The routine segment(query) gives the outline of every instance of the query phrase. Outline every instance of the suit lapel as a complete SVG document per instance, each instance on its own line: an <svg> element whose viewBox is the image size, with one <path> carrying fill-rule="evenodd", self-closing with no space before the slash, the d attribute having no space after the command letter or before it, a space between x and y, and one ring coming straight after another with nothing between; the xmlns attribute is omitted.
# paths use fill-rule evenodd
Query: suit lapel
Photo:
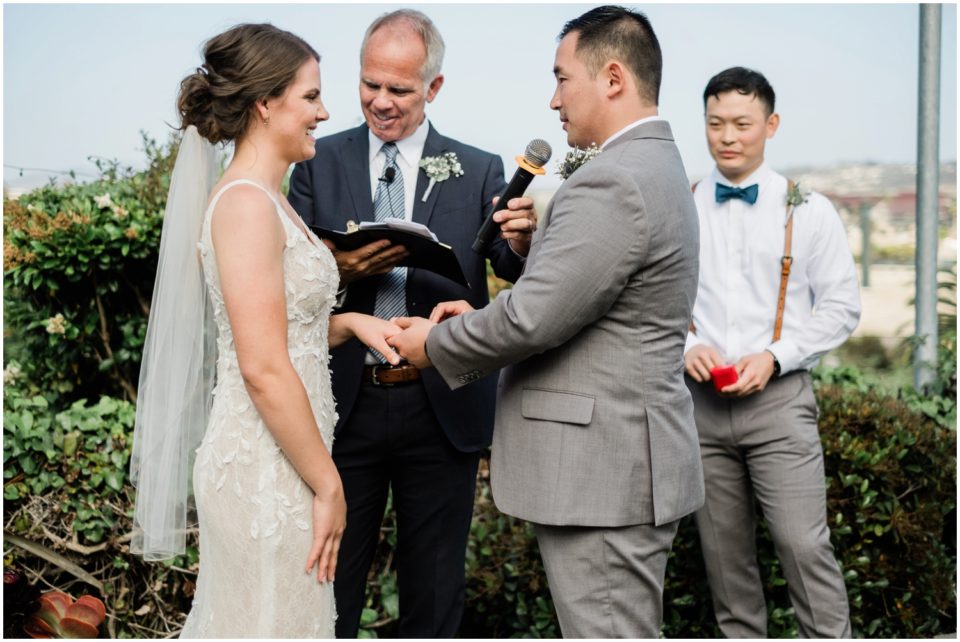
<svg viewBox="0 0 960 642"><path fill-rule="evenodd" d="M425 203L423 197L429 183L426 173L417 167L417 177L412 214L412 221L428 227L443 183L435 183ZM425 142L421 158L437 155L445 151L445 139L429 124L428 135ZM411 267L408 272L408 285L412 280L417 270Z"/></svg>
<svg viewBox="0 0 960 642"><path fill-rule="evenodd" d="M370 185L369 139L367 126L364 124L354 130L344 143L341 150L348 187L350 191L354 206L354 211L359 221L374 221L373 200L371 196Z"/></svg>
<svg viewBox="0 0 960 642"><path fill-rule="evenodd" d="M443 182L435 183L427 200L423 202L423 196L429 184L429 179L424 171L417 168L417 177L412 216L412 221L428 226L438 199L439 194L443 187ZM422 158L439 155L446 151L445 139L437 133L431 124L428 131L428 135L424 144Z"/></svg>

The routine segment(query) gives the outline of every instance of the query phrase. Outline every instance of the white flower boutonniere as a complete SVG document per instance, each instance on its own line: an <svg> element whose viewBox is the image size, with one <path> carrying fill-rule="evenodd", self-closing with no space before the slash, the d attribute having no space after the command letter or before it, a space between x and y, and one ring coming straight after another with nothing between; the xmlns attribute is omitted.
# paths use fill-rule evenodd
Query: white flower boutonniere
<svg viewBox="0 0 960 642"><path fill-rule="evenodd" d="M798 206L806 202L810 194L810 190L800 190L800 183L796 183L788 191L786 198L787 205Z"/></svg>
<svg viewBox="0 0 960 642"><path fill-rule="evenodd" d="M458 158L454 152L447 152L438 156L424 157L420 160L419 166L424 169L426 174L430 180L427 188L422 198L422 202L426 202L435 184L446 180L452 175L457 177L462 176L464 172Z"/></svg>
<svg viewBox="0 0 960 642"><path fill-rule="evenodd" d="M601 151L594 142L588 148L584 149L575 146L572 150L568 152L562 161L558 161L556 174L565 180L577 169L598 155Z"/></svg>

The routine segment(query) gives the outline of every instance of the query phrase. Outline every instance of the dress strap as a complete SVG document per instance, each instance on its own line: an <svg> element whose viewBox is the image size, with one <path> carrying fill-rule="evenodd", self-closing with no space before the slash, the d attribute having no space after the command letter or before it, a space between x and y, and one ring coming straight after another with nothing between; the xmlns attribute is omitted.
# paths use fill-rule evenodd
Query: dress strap
<svg viewBox="0 0 960 642"><path fill-rule="evenodd" d="M208 208L208 215L212 212L220 198L227 190L237 185L246 184L256 187L263 191L274 204L278 214L283 214L283 210L281 206L270 191L262 185L254 181L247 179L236 179L226 184L217 191L211 199ZM284 214L281 218L287 218Z"/></svg>

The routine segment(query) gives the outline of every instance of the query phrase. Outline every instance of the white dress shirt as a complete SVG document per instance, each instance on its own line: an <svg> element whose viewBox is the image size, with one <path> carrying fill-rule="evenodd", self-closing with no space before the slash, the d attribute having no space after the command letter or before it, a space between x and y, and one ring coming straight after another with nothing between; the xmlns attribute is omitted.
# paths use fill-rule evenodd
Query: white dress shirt
<svg viewBox="0 0 960 642"><path fill-rule="evenodd" d="M780 363L781 373L812 368L826 352L842 344L856 327L861 311L857 274L843 225L832 203L819 193L810 193L805 202L794 209L792 247L793 263L789 279L780 341L772 342L781 276L780 265L784 247L787 179L763 165L737 187L759 186L758 200L752 205L735 198L719 204L715 199L716 183L730 184L717 169L697 185L694 196L700 221L700 266L698 291L693 314L694 332L688 333L685 351L699 344L713 345L730 364L745 356L769 349Z"/></svg>
<svg viewBox="0 0 960 642"><path fill-rule="evenodd" d="M398 150L397 165L404 180L404 212L406 221L411 221L420 162L429 129L429 122L426 116L416 131L406 138L395 142ZM381 150L384 144L371 129L368 133L369 141L369 151L371 199L375 198L377 187L385 165L385 156Z"/></svg>
<svg viewBox="0 0 960 642"><path fill-rule="evenodd" d="M635 127L641 124L663 119L658 115L653 115L655 116L646 117L631 123L606 139L600 147L601 150L605 149L607 146L619 137Z"/></svg>

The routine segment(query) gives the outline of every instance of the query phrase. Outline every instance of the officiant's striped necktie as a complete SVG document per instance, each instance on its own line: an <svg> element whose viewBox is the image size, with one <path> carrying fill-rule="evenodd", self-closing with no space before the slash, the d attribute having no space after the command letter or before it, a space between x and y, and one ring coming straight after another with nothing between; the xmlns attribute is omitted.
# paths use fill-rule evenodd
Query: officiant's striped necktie
<svg viewBox="0 0 960 642"><path fill-rule="evenodd" d="M384 173L390 167L394 168L393 180L380 179L374 199L375 221L382 222L389 218L405 219L404 208L404 183L401 171L396 162L398 150L394 142L384 143L381 149L385 156ZM383 276L377 292L374 314L379 318L388 319L398 316L407 316L405 294L406 268L396 267ZM385 362L379 354L374 352L375 356Z"/></svg>

